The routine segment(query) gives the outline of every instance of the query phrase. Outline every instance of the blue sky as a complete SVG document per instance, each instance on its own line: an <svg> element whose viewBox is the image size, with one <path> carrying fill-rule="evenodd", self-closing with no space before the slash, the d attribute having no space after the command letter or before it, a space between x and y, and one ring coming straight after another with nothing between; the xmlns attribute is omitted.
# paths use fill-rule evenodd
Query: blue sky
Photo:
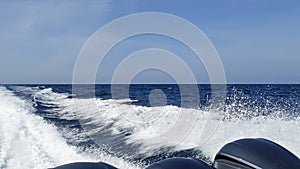
<svg viewBox="0 0 300 169"><path fill-rule="evenodd" d="M205 33L215 46L223 63L228 83L300 83L300 2L291 0L284 1L274 0L206 0L183 0L136 0L86 1L82 0L66 1L5 1L0 1L0 19L1 23L0 30L0 83L71 83L74 66L77 57L86 40L96 31L107 23L122 16L139 12L160 12L169 13L184 18L198 27ZM109 82L115 65L122 60L117 54L127 55L140 48L149 47L163 48L182 52L182 59L186 60L199 82L209 82L204 68L188 60L190 53L178 43L171 40L153 36L145 36L131 39L118 47L109 55L99 70L99 76L96 83ZM138 74L135 80L139 82L172 82L171 78L156 70Z"/></svg>

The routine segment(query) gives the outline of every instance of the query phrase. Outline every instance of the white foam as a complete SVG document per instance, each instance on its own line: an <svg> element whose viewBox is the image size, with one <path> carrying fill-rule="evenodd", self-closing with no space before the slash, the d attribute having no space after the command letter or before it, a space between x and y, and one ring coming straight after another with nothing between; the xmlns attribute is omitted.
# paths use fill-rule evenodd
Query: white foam
<svg viewBox="0 0 300 169"><path fill-rule="evenodd" d="M132 134L128 138L128 143L142 143L141 154L146 152L150 155L155 153L156 149L165 146L172 146L176 144L176 150L181 150L189 148L199 148L208 158L213 159L218 150L225 144L231 141L242 138L249 137L253 138L260 137L270 139L282 145L300 157L300 121L299 117L288 120L280 117L264 116L260 116L249 119L238 118L229 120L221 121L217 119L208 119L216 122L220 122L219 127L214 131L212 136L207 141L203 142L201 133L207 119L212 111L203 111L197 110L197 117L192 129L186 134L184 139L180 143L166 142L148 142L153 138L158 137L170 129L175 124L180 113L189 113L190 109L180 108L175 106L153 107L133 106L135 105L125 104L129 100L112 100L90 99L73 99L63 98L58 100L57 105L61 107L60 113L65 117L70 118L92 119L92 124L100 124L99 129L94 131L105 130L109 125L111 131L115 134L120 134L120 129L128 129ZM48 95L46 102L57 101L57 93L48 90Z"/></svg>
<svg viewBox="0 0 300 169"><path fill-rule="evenodd" d="M91 154L84 154L79 152L75 147L68 145L62 137L57 131L56 127L47 123L40 117L33 114L34 109L29 101L27 102L15 96L9 91L3 87L0 87L0 132L0 169L40 169L52 167L70 162L81 161L104 161L121 168L140 168L121 159L115 157L109 156L105 153L99 152L98 156L96 157Z"/></svg>
<svg viewBox="0 0 300 169"><path fill-rule="evenodd" d="M195 145L201 150L212 160L218 150L227 143L238 139L245 138L264 138L269 139L281 145L297 155L300 156L300 149L299 145L300 141L300 123L299 118L293 120L289 120L268 118L260 116L247 120L226 121L222 121L221 123L210 139L206 142L199 145ZM192 132L191 135L198 135Z"/></svg>

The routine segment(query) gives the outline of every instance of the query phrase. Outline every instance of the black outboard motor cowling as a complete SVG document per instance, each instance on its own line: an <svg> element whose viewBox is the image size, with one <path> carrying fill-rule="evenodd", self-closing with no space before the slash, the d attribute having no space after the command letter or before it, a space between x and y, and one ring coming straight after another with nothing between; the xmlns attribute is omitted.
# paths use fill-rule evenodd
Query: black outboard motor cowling
<svg viewBox="0 0 300 169"><path fill-rule="evenodd" d="M53 168L51 169L117 169L117 168L108 164L100 162L96 163L90 162L79 162L77 163L73 163L60 166Z"/></svg>
<svg viewBox="0 0 300 169"><path fill-rule="evenodd" d="M214 169L280 169L300 169L300 159L289 151L283 147L271 141L262 138L256 139L248 138L239 140L229 143L222 147L216 156L212 166L209 165L203 161L192 158L175 158L167 159L154 163L145 169ZM52 169L117 169L117 168L108 164L100 162L96 163L81 162L79 163L74 163L68 164L54 168Z"/></svg>
<svg viewBox="0 0 300 169"><path fill-rule="evenodd" d="M157 162L146 168L147 169L213 169L211 166L204 162L193 158L181 158L177 157L179 158L173 158L164 160Z"/></svg>
<svg viewBox="0 0 300 169"><path fill-rule="evenodd" d="M225 145L217 154L213 163L213 167L217 169L300 169L300 159L289 151L283 147L271 141L264 139L258 138L260 139L253 139L247 138L249 139L243 139L232 142Z"/></svg>

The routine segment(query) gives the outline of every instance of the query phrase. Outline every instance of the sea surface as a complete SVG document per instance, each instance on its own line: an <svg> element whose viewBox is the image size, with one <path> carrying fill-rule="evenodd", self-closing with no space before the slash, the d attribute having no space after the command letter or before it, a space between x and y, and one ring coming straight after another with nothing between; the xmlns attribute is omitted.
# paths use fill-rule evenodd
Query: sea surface
<svg viewBox="0 0 300 169"><path fill-rule="evenodd" d="M280 144L298 156L300 156L300 85L293 84L227 85L223 104L215 106L210 85L198 85L199 93L186 95L177 84L131 84L127 92L128 98L117 98L112 96L111 85L79 85L77 93L72 93L72 85L34 85L0 85L0 169L44 169L71 162L86 161L102 161L123 169L140 169L156 161L170 157L195 157L211 163L215 155L222 146L231 141L247 137L256 138L261 137L270 139ZM196 114L191 114L194 123L183 124L191 127L184 135L172 128L178 121L182 114L188 118L190 111ZM210 123L214 124L210 134L204 140L203 132L210 113L214 113L213 119L209 119ZM160 139L167 131L175 135L177 139L165 141ZM187 89L190 85L184 85Z"/></svg>

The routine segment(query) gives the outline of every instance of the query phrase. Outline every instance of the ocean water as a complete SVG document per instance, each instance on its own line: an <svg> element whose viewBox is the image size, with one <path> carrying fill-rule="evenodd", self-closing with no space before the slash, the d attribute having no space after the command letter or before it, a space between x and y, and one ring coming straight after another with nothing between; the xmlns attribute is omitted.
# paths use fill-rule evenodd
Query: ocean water
<svg viewBox="0 0 300 169"><path fill-rule="evenodd" d="M199 92L184 97L186 103L195 103L195 98L199 104L188 104L182 105L183 96L178 85L164 84L159 85L139 84L130 85L128 94L129 98L116 98L112 97L110 85L95 85L95 93L92 86L83 85L79 86L80 94L72 94L72 85L0 85L0 169L42 169L77 161L103 161L122 169L140 169L156 161L170 157L195 157L211 163L215 155L222 146L231 141L241 138L249 137L254 138L261 137L270 139L282 145L298 156L300 155L300 85L228 85L225 97L225 105L218 107L212 106L211 96L212 92L210 85L198 85ZM195 117L194 122L191 129L185 134L179 142L165 141L157 139L175 124L181 113L188 117L190 112L194 112ZM217 124L210 136L204 141L201 134L205 125L204 121L210 113L217 113L218 117L209 121ZM151 95L153 91L157 91L163 99L157 99ZM189 84L184 86L189 89ZM176 131L171 131L176 135Z"/></svg>

